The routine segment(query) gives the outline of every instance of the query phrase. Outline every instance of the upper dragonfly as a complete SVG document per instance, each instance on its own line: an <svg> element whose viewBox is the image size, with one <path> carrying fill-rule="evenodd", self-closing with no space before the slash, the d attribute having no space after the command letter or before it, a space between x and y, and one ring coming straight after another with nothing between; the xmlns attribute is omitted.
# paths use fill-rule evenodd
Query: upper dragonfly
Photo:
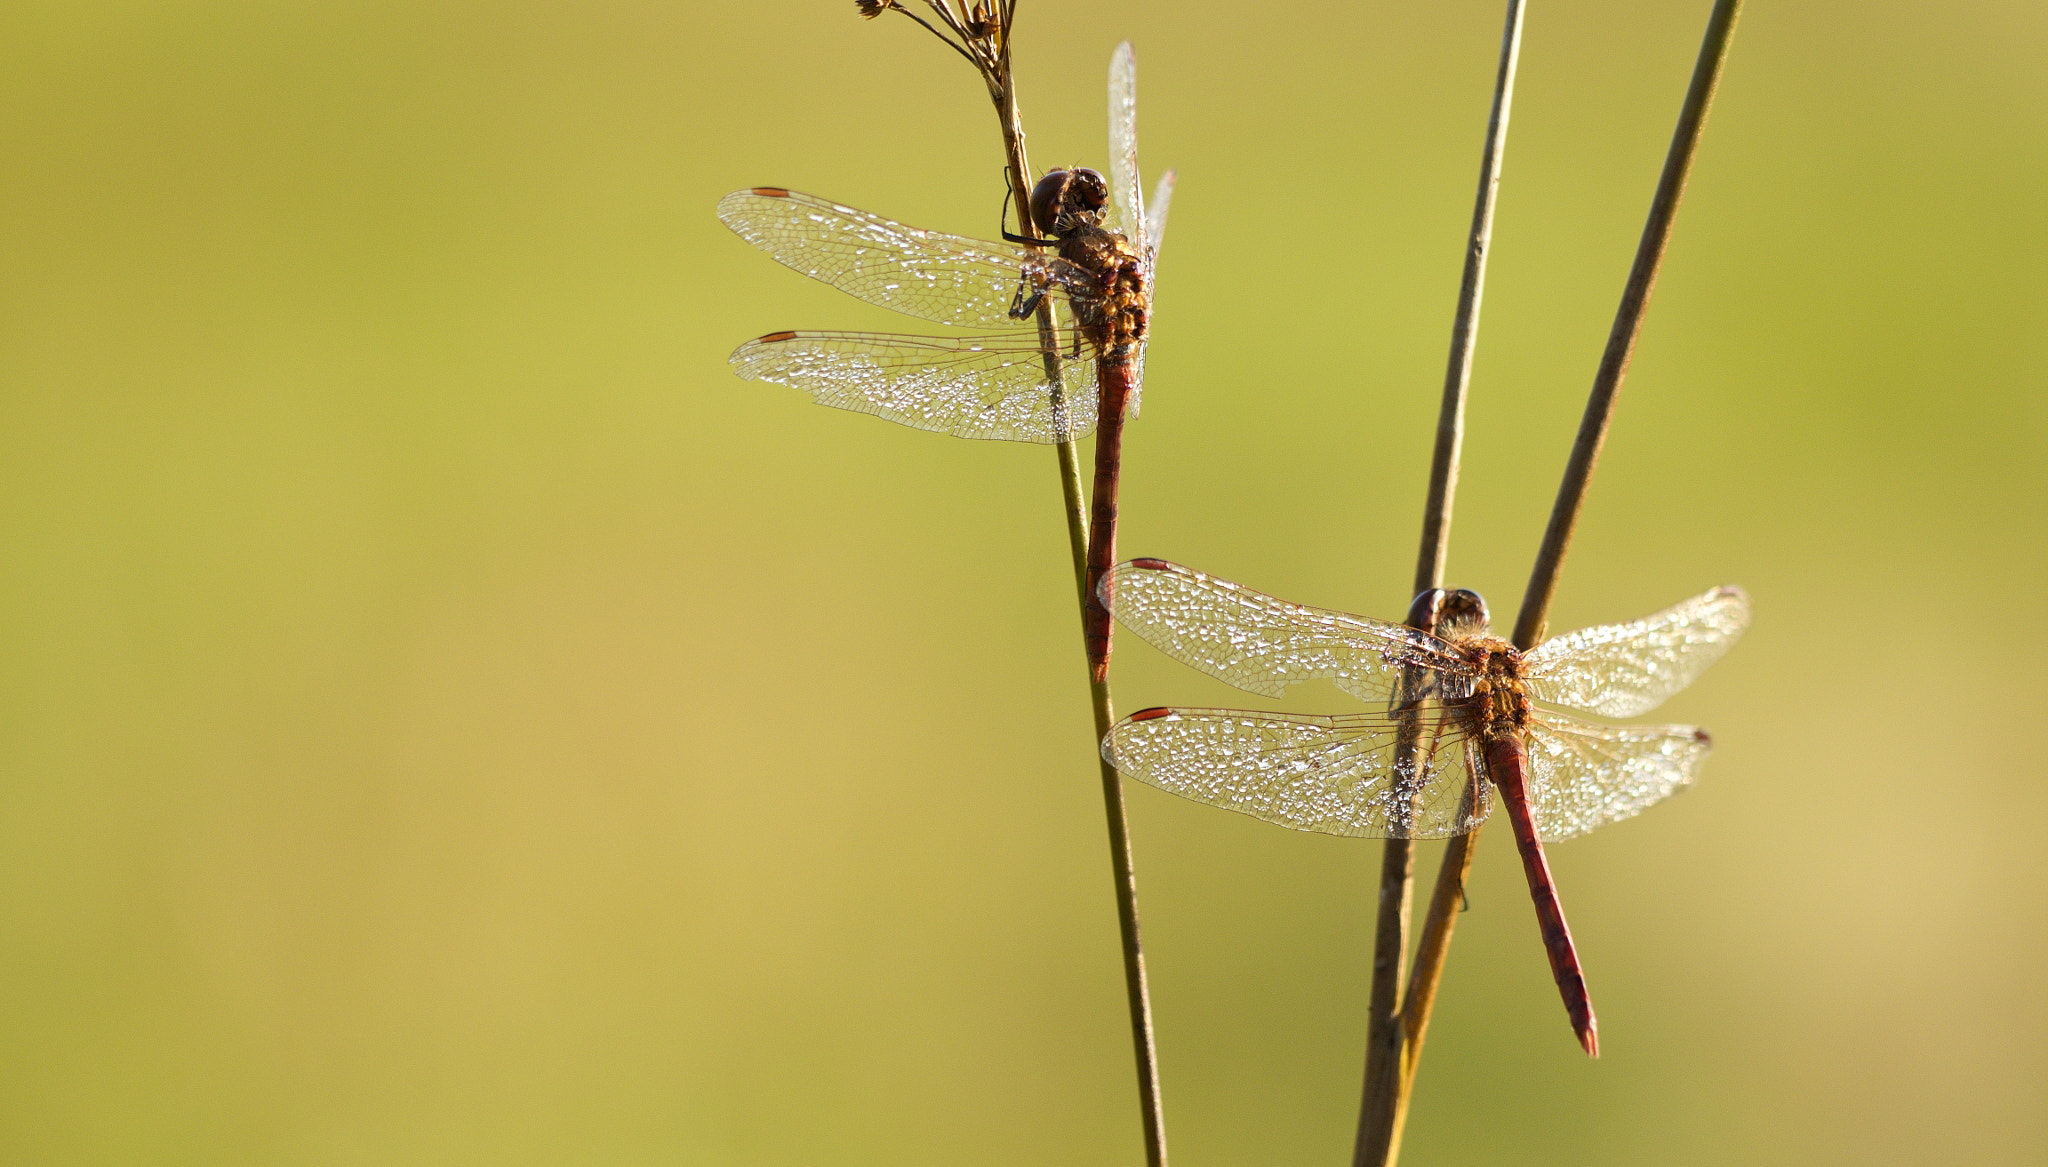
<svg viewBox="0 0 2048 1167"><path fill-rule="evenodd" d="M1724 654L1749 623L1749 601L1738 588L1719 588L1633 623L1598 626L1547 640L1525 654L1489 633L1485 602L1473 591L1436 589L1418 596L1406 626L1293 604L1163 560L1139 558L1114 569L1118 620L1169 655L1245 690L1276 697L1303 680L1322 678L1384 709L1328 717L1214 709L1152 708L1133 714L1113 727L1103 744L1103 755L1126 775L1183 796L1301 830L1358 837L1438 838L1469 832L1490 814L1494 790L1507 808L1556 982L1580 1044L1597 1057L1597 1022L1542 846L1633 815L1691 781L1712 744L1704 731L1692 726L1602 726L1535 708L1532 699L1616 718L1651 711Z"/></svg>
<svg viewBox="0 0 2048 1167"><path fill-rule="evenodd" d="M1100 427L1089 557L1089 595L1113 562L1122 419L1138 412L1155 265L1173 185L1171 171L1160 181L1148 211L1141 198L1136 156L1134 55L1126 42L1116 50L1110 66L1110 178L1085 168L1053 169L1037 184L1025 210L1040 237L1005 236L1015 242L993 242L919 229L809 195L768 187L735 192L720 200L717 214L731 229L784 264L864 300L936 323L1000 331L983 335L938 337L842 332L774 332L740 346L729 358L739 376L799 387L819 402L961 437L1049 443L1072 441ZM1086 634L1099 677L1108 657L1109 615L1091 602ZM1055 324L1047 334L1031 323L1041 304L1054 305ZM1050 246L1050 253L1015 245Z"/></svg>

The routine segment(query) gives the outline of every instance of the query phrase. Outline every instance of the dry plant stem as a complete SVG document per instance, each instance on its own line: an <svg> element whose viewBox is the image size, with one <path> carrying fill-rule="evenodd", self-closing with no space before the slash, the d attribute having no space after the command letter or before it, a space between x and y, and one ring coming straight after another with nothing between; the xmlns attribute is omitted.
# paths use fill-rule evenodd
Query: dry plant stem
<svg viewBox="0 0 2048 1167"><path fill-rule="evenodd" d="M1512 641L1524 651L1541 642L1558 576L1631 357L1739 15L1742 0L1716 0L1644 231L1518 617ZM1433 893L1403 1011L1403 1027L1410 1036L1404 1059L1403 1115L1449 947L1453 926L1462 900L1477 830L1450 841ZM1387 1162L1398 1152L1398 1129Z"/></svg>
<svg viewBox="0 0 2048 1167"><path fill-rule="evenodd" d="M1496 78L1449 350L1413 590L1417 594L1442 586L1460 455L1466 399L1475 351L1479 313L1524 21L1524 0L1507 0ZM1370 998L1365 1076L1354 1153L1354 1167L1371 1167L1390 1162L1397 1149L1407 1093L1407 1039L1399 994L1412 897L1414 842L1408 839L1388 839L1384 844Z"/></svg>
<svg viewBox="0 0 2048 1167"><path fill-rule="evenodd" d="M1414 843L1407 839L1387 839L1384 846L1379 887L1369 1006L1365 1075L1354 1152L1355 1167L1368 1167L1384 1162L1391 1138L1402 1038L1399 1028L1398 994L1406 950L1412 893ZM1413 747L1405 740L1396 745L1404 756Z"/></svg>
<svg viewBox="0 0 2048 1167"><path fill-rule="evenodd" d="M1512 640L1524 649L1541 641L1562 561L1573 535L1587 486L1601 450L1622 380L1626 375L1702 132L1741 7L1741 0L1717 0L1638 248L1522 604Z"/></svg>
<svg viewBox="0 0 2048 1167"><path fill-rule="evenodd" d="M1442 587L1459 465L1466 398L1476 346L1478 321L1526 8L1523 0L1508 0L1499 63L1451 341L1413 592Z"/></svg>

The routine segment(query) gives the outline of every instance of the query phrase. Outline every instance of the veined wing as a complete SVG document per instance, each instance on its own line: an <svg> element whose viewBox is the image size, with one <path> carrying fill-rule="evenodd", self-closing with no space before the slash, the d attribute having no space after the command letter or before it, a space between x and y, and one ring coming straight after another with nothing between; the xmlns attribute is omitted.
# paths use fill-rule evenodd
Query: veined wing
<svg viewBox="0 0 2048 1167"><path fill-rule="evenodd" d="M1163 243L1163 235L1168 211L1176 180L1177 171L1169 169L1158 182L1150 205L1146 213L1147 233L1150 249L1146 259L1146 275L1150 280L1156 267L1157 255Z"/></svg>
<svg viewBox="0 0 2048 1167"><path fill-rule="evenodd" d="M967 438L1051 443L1079 438L1096 427L1098 400L1095 359L1084 346L1079 357L1054 354L1062 394L1054 400L1042 349L1029 331L986 337L926 337L840 332L779 332L745 343L729 358L739 377L787 385L808 392L819 404L877 415L907 426Z"/></svg>
<svg viewBox="0 0 2048 1167"><path fill-rule="evenodd" d="M1010 245L914 228L820 198L776 188L755 188L726 195L718 204L718 216L730 229L786 266L869 302L930 321L960 326L999 328L1016 324L1010 313L1021 284L1091 290L1093 283L1079 268L1053 255L1034 253Z"/></svg>
<svg viewBox="0 0 2048 1167"><path fill-rule="evenodd" d="M1140 256L1145 257L1149 275L1152 248L1139 177L1135 126L1136 110L1136 71L1134 51L1128 41L1120 44L1113 53L1109 71L1109 150L1112 217L1111 228L1123 234Z"/></svg>
<svg viewBox="0 0 2048 1167"><path fill-rule="evenodd" d="M1598 826L1632 816L1691 782L1712 745L1707 733L1692 726L1600 726L1548 713L1533 721L1524 733L1529 761L1528 786L1533 816L1543 840L1549 842L1580 835Z"/></svg>
<svg viewBox="0 0 2048 1167"><path fill-rule="evenodd" d="M1132 358L1135 364L1135 370L1131 391L1126 402L1125 415L1127 420L1138 418L1141 409L1145 367L1145 355L1146 343L1141 340L1136 347L1136 351Z"/></svg>
<svg viewBox="0 0 2048 1167"><path fill-rule="evenodd" d="M1399 719L1385 714L1323 716L1270 714L1235 709L1148 709L1118 722L1103 743L1103 754L1120 772L1168 792L1294 829L1352 837L1438 838L1466 832L1486 817L1492 802L1485 781L1470 784L1475 747L1464 734L1440 718L1414 718L1412 746L1404 747Z"/></svg>
<svg viewBox="0 0 2048 1167"><path fill-rule="evenodd" d="M1279 697L1294 683L1326 677L1351 694L1367 700L1386 699L1405 669L1434 670L1444 682L1440 696L1457 697L1469 693L1470 666L1437 637L1403 626L1290 603L1164 560L1138 558L1115 567L1102 583L1102 599L1123 625L1165 653L1243 690Z"/></svg>
<svg viewBox="0 0 2048 1167"><path fill-rule="evenodd" d="M1746 594L1737 587L1722 587L1635 622L1591 627L1545 641L1527 655L1525 676L1530 694L1540 700L1612 717L1637 716L1652 709L1688 684L1729 649L1749 623L1750 609Z"/></svg>
<svg viewBox="0 0 2048 1167"><path fill-rule="evenodd" d="M1137 155L1135 120L1136 67L1134 53L1128 42L1122 43L1112 56L1109 83L1110 161L1113 219L1111 228L1123 233L1142 257L1148 284L1153 278L1176 174L1170 169L1157 184L1149 209L1143 202Z"/></svg>

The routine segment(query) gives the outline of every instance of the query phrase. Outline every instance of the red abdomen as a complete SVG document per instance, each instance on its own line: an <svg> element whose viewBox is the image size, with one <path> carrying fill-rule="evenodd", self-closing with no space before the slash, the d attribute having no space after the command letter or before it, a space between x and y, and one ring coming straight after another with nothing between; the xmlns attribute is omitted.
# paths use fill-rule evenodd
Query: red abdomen
<svg viewBox="0 0 2048 1167"><path fill-rule="evenodd" d="M1582 971L1529 806L1526 776L1527 753L1520 738L1509 732L1486 742L1486 760L1490 777L1506 805L1554 977L1575 1033L1589 1056L1598 1056L1597 1026Z"/></svg>
<svg viewBox="0 0 2048 1167"><path fill-rule="evenodd" d="M1105 360L1098 362L1099 401L1095 473L1086 564L1088 591L1084 619L1084 639L1093 679L1098 683L1105 681L1111 649L1112 616L1101 586L1116 558L1117 498L1124 416L1137 371L1133 362Z"/></svg>

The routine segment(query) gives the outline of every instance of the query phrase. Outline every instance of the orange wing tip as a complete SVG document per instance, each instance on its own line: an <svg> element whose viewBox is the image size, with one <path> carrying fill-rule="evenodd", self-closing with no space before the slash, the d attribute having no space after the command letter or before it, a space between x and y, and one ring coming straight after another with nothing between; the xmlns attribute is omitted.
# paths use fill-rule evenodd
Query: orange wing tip
<svg viewBox="0 0 2048 1167"><path fill-rule="evenodd" d="M1170 570L1173 565L1168 561L1156 558L1135 558L1127 562L1129 566L1135 569L1153 571Z"/></svg>
<svg viewBox="0 0 2048 1167"><path fill-rule="evenodd" d="M1138 711L1128 716L1126 720L1130 722L1139 722L1159 719L1169 716L1173 711L1168 707L1154 707Z"/></svg>
<svg viewBox="0 0 2048 1167"><path fill-rule="evenodd" d="M1705 729L1695 729L1693 736L1695 742L1704 748L1711 749L1713 744L1711 736Z"/></svg>
<svg viewBox="0 0 2048 1167"><path fill-rule="evenodd" d="M781 343L794 339L798 334L794 331L785 330L763 335L751 343L766 344Z"/></svg>
<svg viewBox="0 0 2048 1167"><path fill-rule="evenodd" d="M776 198L788 198L791 192L787 188L769 187L750 188L752 194L763 197Z"/></svg>

